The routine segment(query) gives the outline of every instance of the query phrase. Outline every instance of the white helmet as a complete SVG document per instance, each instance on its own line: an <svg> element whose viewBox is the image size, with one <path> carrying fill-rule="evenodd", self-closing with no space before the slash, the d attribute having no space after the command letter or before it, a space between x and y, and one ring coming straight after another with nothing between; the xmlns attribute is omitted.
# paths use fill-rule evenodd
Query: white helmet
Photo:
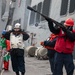
<svg viewBox="0 0 75 75"><path fill-rule="evenodd" d="M16 23L14 27L15 28L21 28L21 24L20 23Z"/></svg>

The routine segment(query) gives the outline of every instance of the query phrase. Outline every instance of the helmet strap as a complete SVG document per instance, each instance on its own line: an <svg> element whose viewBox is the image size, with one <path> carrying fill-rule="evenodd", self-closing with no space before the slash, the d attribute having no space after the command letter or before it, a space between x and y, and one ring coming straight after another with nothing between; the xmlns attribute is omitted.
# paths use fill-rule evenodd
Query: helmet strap
<svg viewBox="0 0 75 75"><path fill-rule="evenodd" d="M74 26L68 26L68 28L67 29L71 31L72 31L73 27Z"/></svg>

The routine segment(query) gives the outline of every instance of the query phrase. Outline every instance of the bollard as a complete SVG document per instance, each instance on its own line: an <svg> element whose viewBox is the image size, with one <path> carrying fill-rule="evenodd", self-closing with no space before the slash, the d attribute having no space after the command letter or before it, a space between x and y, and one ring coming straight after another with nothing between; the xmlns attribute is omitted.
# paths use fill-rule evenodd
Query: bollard
<svg viewBox="0 0 75 75"><path fill-rule="evenodd" d="M33 46L29 46L25 49L27 52L27 53L30 57L34 57L35 56L35 52L37 48L38 47Z"/></svg>

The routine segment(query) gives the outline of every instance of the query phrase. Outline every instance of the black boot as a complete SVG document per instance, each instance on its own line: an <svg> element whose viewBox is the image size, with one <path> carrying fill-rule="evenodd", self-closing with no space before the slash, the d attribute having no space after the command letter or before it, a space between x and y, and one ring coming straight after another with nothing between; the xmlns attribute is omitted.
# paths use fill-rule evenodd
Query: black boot
<svg viewBox="0 0 75 75"><path fill-rule="evenodd" d="M16 75L20 75L19 72L16 72Z"/></svg>
<svg viewBox="0 0 75 75"><path fill-rule="evenodd" d="M21 72L21 75L24 75L25 73L26 72Z"/></svg>

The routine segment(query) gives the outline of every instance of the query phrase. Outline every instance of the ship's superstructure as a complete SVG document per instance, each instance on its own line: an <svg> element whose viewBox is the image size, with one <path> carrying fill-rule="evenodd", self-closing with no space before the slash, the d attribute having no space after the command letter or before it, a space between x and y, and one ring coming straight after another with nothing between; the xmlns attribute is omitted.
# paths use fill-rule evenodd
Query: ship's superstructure
<svg viewBox="0 0 75 75"><path fill-rule="evenodd" d="M1 0L0 3L0 32L4 29L6 29L8 25L11 25L13 27L15 23L19 22L19 24L20 22L22 26L21 26L23 30L28 32L30 34L30 38L27 42L27 45L25 46L34 45L38 47L40 46L40 41L46 40L49 36L51 32L49 30L47 21L42 17L40 17L42 16L38 14L28 10L27 7L27 6L31 6L34 9L49 17L50 17L55 20L59 22L62 22L62 24L65 20L66 19L70 17L74 19L75 21L75 0Z"/></svg>

